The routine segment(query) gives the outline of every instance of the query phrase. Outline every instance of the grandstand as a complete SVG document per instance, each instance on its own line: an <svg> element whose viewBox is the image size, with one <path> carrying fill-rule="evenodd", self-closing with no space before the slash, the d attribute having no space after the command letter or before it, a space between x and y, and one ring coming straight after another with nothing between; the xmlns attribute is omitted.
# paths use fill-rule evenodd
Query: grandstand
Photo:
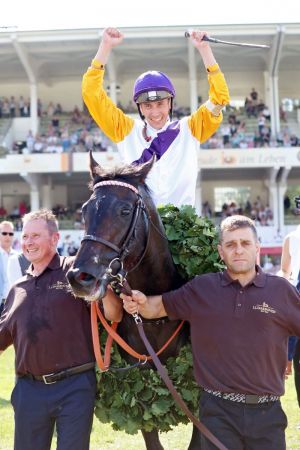
<svg viewBox="0 0 300 450"><path fill-rule="evenodd" d="M238 210L245 211L247 201L253 205L257 199L272 212L266 224L257 216L258 229L263 248L262 253L280 253L282 237L299 222L293 210L293 196L300 193L300 152L299 141L294 145L291 136L300 137L300 77L300 24L267 24L263 25L231 25L206 26L208 33L220 39L270 45L270 50L213 45L214 54L226 77L233 102L224 115L224 124L228 123L230 115L234 114L245 126L242 144L230 139L229 144L222 145L221 126L215 139L199 150L199 173L197 191L197 210L201 214L203 204L210 204L212 218L218 220L225 213L224 204L235 204ZM60 130L68 128L68 136L81 133L86 123L72 123L72 112L77 104L80 111L84 111L81 96L81 78L97 49L100 34L98 29L77 30L0 32L0 45L1 68L0 77L0 98L29 99L30 115L19 117L1 117L0 122L0 206L9 215L23 201L32 208L62 206L66 211L61 225L68 228L64 233L81 234L82 230L73 231L81 225L73 214L88 197L88 157L85 144L66 147L61 143L50 155L46 143L41 152L23 151L29 131L46 138L53 119L46 113L49 103L62 105L63 113L58 114ZM156 68L165 72L173 79L177 91L176 102L184 111L196 109L200 100L205 101L208 89L204 67L184 34L185 28L196 28L192 26L128 28L123 29L126 38L123 45L116 48L106 70L105 83L113 100L123 105L130 105L133 82L142 71ZM270 111L270 139L266 145L252 145L258 125L256 116L248 117L243 104L253 87ZM120 160L111 143L105 142L106 151L96 152L94 157L103 165L117 164ZM291 202L290 208L284 208L284 199L288 196ZM89 134L98 133L90 123Z"/></svg>

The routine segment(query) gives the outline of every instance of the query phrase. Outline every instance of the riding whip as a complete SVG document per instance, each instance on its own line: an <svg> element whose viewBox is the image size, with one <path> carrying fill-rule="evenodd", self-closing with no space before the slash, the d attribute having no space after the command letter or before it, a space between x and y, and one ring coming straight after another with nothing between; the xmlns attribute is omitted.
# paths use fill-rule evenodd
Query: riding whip
<svg viewBox="0 0 300 450"><path fill-rule="evenodd" d="M228 41L217 39L213 37L207 36L205 35L202 39L202 40L207 41L213 43L230 45L237 46L252 48L256 48L267 49L271 47L268 45L260 44L240 43L236 42ZM187 31L186 31L184 35L187 38L191 37L191 32Z"/></svg>

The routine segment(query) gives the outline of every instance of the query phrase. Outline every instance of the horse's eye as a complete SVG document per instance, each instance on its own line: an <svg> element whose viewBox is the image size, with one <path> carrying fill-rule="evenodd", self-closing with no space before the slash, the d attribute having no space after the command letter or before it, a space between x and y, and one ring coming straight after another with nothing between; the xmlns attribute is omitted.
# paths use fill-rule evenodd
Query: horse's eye
<svg viewBox="0 0 300 450"><path fill-rule="evenodd" d="M125 216L131 214L131 209L129 208L123 208L121 212L121 214Z"/></svg>

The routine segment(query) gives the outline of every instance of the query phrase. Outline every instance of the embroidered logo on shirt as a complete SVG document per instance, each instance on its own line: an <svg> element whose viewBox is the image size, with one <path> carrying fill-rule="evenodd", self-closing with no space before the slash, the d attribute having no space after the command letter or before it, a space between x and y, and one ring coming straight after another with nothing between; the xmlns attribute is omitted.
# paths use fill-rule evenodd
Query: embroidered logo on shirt
<svg viewBox="0 0 300 450"><path fill-rule="evenodd" d="M262 312L263 313L267 313L265 314L271 313L275 314L277 312L265 302L264 301L262 305L258 305L260 304L253 306L254 311L255 310L258 310Z"/></svg>
<svg viewBox="0 0 300 450"><path fill-rule="evenodd" d="M58 281L54 284L49 286L49 290L50 289L62 290L69 289L69 285L66 283L60 282L62 281Z"/></svg>

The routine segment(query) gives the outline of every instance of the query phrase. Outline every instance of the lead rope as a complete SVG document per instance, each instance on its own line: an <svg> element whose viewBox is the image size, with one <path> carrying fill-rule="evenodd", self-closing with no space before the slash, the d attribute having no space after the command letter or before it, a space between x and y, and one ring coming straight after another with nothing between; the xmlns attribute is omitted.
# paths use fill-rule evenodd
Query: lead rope
<svg viewBox="0 0 300 450"><path fill-rule="evenodd" d="M102 313L96 301L91 304L91 320L93 343L95 357L100 370L102 371L106 371L110 369L110 351L113 340L130 355L139 360L139 363L144 364L153 358L149 355L143 355L137 352L124 341L116 331L117 327L117 322L113 322L112 326L109 325ZM108 337L105 348L104 360L101 353L101 351L98 330L98 326L97 315L108 334ZM182 321L171 336L165 343L157 353L157 355L161 354L166 349L173 339L179 332L185 322ZM133 367L137 365L136 363Z"/></svg>
<svg viewBox="0 0 300 450"><path fill-rule="evenodd" d="M180 395L175 388L172 382L169 377L168 373L166 369L161 363L154 351L145 334L141 317L137 313L133 314L134 318L136 324L141 338L144 344L152 358L152 360L155 365L157 369L159 374L163 380L170 392L176 402L185 413L191 421L207 439L211 441L219 450L228 450L228 448L221 443L209 430L202 422L193 415Z"/></svg>
<svg viewBox="0 0 300 450"><path fill-rule="evenodd" d="M159 359L147 338L144 331L143 324L141 316L137 313L133 313L132 315L135 321L140 336L149 354L152 358L153 363L156 367L159 374L169 390L175 401L185 413L191 421L206 438L216 446L218 450L230 450L220 442L209 430L202 422L193 415L179 393L178 393L171 380L165 367L161 363ZM132 295L132 291L127 281L123 286L125 295Z"/></svg>
<svg viewBox="0 0 300 450"><path fill-rule="evenodd" d="M170 379L167 371L160 361L157 355L146 337L143 326L142 317L137 313L132 314L140 336L159 374L176 402L185 413L190 420L204 436L216 446L218 450L228 450L228 448L221 443L209 430L202 422L193 415L180 395L175 388L171 380ZM93 302L91 306L91 311L92 333L95 355L97 363L101 371L107 371L109 366L109 361L104 361L101 354L98 331L97 315L101 318L102 314L98 305L97 302ZM126 279L123 279L122 285L123 287L123 292L127 295L132 295L132 291ZM109 332L116 341L122 340L114 329ZM102 322L104 328L109 327L109 325ZM147 356L143 355L143 359L148 360ZM137 357L142 356L137 354Z"/></svg>

